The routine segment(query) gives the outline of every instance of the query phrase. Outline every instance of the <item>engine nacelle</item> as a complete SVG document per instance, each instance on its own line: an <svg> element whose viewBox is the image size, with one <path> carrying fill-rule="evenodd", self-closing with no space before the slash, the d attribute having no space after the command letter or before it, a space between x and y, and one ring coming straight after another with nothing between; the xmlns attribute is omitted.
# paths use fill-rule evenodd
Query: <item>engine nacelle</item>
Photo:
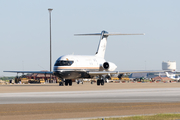
<svg viewBox="0 0 180 120"><path fill-rule="evenodd" d="M117 67L114 63L108 62L104 62L103 65L103 69L107 71L114 71Z"/></svg>

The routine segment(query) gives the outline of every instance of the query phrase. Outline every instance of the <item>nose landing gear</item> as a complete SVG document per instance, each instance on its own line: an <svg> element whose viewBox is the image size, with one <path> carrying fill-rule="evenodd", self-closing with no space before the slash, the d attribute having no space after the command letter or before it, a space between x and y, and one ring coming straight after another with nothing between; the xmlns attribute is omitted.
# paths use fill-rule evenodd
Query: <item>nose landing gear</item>
<svg viewBox="0 0 180 120"><path fill-rule="evenodd" d="M65 79L65 81L63 81L63 80L59 82L59 86L64 86L64 82L66 87L67 86L69 86L67 85L72 86L72 80L70 79Z"/></svg>
<svg viewBox="0 0 180 120"><path fill-rule="evenodd" d="M72 80L70 79L66 79L65 82L65 86L68 86L69 83L69 86L72 86Z"/></svg>

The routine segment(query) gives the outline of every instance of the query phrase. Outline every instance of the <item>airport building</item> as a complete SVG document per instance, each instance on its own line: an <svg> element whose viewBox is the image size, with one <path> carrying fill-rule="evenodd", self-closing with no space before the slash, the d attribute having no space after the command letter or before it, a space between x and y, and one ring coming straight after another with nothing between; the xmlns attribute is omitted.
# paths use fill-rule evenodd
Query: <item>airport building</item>
<svg viewBox="0 0 180 120"><path fill-rule="evenodd" d="M128 77L131 78L145 78L150 79L151 78L158 79L163 81L170 80L164 72L157 72L159 73L155 72L157 73L133 73ZM176 62L175 61L171 61L165 62L163 60L162 65L162 70L167 70L174 71L175 70L176 72ZM175 74L174 72L169 72L170 75Z"/></svg>
<svg viewBox="0 0 180 120"><path fill-rule="evenodd" d="M175 70L176 72L176 62L175 61L171 61L165 62L163 60L162 65L162 70L171 70L171 71Z"/></svg>

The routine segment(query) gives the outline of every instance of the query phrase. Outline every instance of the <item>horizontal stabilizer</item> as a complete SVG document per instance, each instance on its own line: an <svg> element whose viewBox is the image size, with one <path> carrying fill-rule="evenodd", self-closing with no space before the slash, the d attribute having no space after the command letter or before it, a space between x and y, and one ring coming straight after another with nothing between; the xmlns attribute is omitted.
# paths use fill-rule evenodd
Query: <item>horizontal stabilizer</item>
<svg viewBox="0 0 180 120"><path fill-rule="evenodd" d="M102 34L100 33L93 33L89 34L73 34L76 36L100 36Z"/></svg>
<svg viewBox="0 0 180 120"><path fill-rule="evenodd" d="M107 36L112 35L146 35L143 33L134 33L130 34L122 33L106 33L103 35L109 35Z"/></svg>
<svg viewBox="0 0 180 120"><path fill-rule="evenodd" d="M130 34L122 33L105 33L102 35L106 36L113 35L146 35L143 33L131 33L133 34L129 33ZM101 36L102 34L103 33L92 33L88 34L73 34L76 36Z"/></svg>

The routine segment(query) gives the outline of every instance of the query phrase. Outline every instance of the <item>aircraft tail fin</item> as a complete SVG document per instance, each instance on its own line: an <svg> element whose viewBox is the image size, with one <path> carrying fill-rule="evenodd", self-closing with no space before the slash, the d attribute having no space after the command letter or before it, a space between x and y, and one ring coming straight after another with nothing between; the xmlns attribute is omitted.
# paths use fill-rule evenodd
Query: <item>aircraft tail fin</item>
<svg viewBox="0 0 180 120"><path fill-rule="evenodd" d="M102 33L98 33L84 34L75 34L75 36L88 36L86 35L91 36L101 36L100 39L100 40L97 51L95 55L95 56L99 57L104 58L105 54L106 47L107 43L107 37L110 35L146 35L144 33L140 34L130 34L116 33L109 33L105 31L100 32Z"/></svg>
<svg viewBox="0 0 180 120"><path fill-rule="evenodd" d="M170 77L169 73L167 72L165 72L167 77Z"/></svg>

